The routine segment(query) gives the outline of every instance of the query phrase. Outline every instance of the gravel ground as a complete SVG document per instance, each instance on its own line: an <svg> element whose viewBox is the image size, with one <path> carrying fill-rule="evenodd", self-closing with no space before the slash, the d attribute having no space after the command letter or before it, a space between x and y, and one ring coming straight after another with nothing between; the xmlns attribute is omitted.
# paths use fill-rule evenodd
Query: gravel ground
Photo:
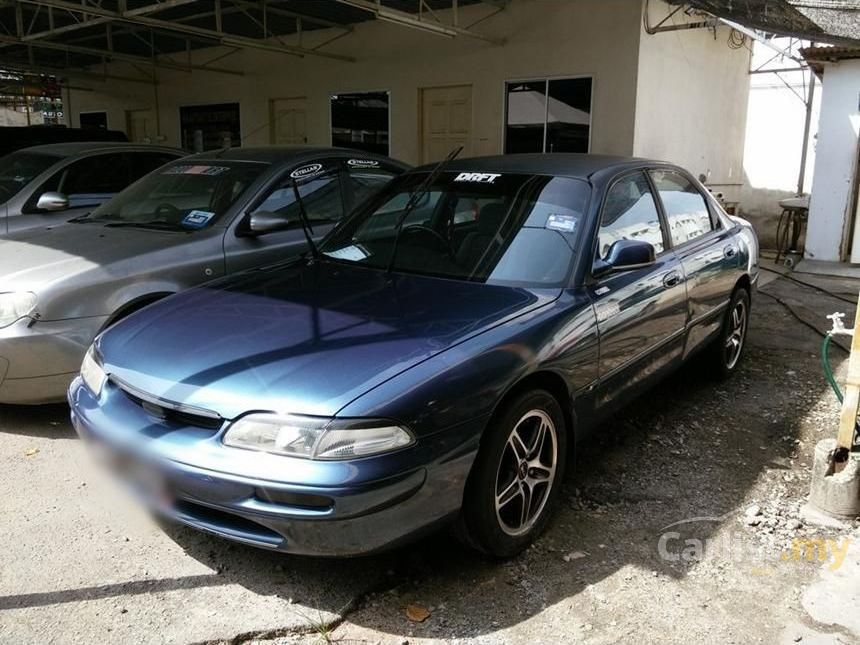
<svg viewBox="0 0 860 645"><path fill-rule="evenodd" d="M566 479L562 506L544 536L522 556L507 562L493 562L463 549L445 533L384 556L343 561L315 560L260 552L178 527L159 527L94 470L67 421L65 407L0 408L0 486L5 492L0 514L0 642L221 642L286 643L324 641L387 643L442 641L490 643L587 642L860 643L860 524L821 529L801 517L814 444L834 432L839 407L820 374L819 336L806 326L829 329L825 315L840 309L853 321L854 307L820 291L779 278L768 283L754 305L748 350L741 372L728 382L716 384L694 366L684 369L608 423L583 447ZM794 539L830 539L824 562L795 558ZM796 276L821 287L856 299L859 282ZM844 351L833 349L834 364L844 371Z"/></svg>

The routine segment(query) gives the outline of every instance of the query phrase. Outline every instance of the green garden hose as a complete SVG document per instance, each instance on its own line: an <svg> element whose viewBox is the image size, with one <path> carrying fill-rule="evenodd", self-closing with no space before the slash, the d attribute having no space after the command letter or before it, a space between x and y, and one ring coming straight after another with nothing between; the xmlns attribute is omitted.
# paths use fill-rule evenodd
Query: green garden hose
<svg viewBox="0 0 860 645"><path fill-rule="evenodd" d="M832 335L828 332L824 337L822 345L821 356L823 370L827 381L833 390L840 404L843 402L843 394L836 381L829 363L829 347Z"/></svg>

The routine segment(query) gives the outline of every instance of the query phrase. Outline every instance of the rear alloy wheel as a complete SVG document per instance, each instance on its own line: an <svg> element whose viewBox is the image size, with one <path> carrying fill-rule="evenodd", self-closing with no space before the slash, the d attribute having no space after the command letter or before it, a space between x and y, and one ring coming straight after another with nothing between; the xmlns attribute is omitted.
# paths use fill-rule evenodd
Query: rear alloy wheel
<svg viewBox="0 0 860 645"><path fill-rule="evenodd" d="M479 550L498 557L511 557L527 547L545 527L560 489L565 466L566 432L563 414L555 398L545 391L535 390L517 396L495 415L487 429L466 492L462 520L468 541Z"/></svg>
<svg viewBox="0 0 860 645"><path fill-rule="evenodd" d="M735 372L742 358L746 342L749 321L750 299L748 291L742 287L735 290L725 314L720 335L710 349L710 362L719 377L726 378Z"/></svg>

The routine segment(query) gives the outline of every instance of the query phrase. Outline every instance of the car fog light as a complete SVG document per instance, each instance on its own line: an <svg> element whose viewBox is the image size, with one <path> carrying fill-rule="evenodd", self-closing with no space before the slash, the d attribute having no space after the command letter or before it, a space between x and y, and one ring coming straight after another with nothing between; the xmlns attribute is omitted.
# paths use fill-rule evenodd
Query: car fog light
<svg viewBox="0 0 860 645"><path fill-rule="evenodd" d="M359 422L274 414L250 414L234 422L224 435L223 442L229 446L315 460L344 460L389 452L412 444L415 440L405 428L382 421L377 424L365 421Z"/></svg>

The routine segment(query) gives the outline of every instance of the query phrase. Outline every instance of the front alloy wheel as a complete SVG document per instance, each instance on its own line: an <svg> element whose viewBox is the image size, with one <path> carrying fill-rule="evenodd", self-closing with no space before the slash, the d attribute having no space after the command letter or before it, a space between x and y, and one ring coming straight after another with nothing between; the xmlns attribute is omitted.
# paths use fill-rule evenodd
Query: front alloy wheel
<svg viewBox="0 0 860 645"><path fill-rule="evenodd" d="M566 461L566 427L563 413L556 399L546 391L537 389L521 393L502 403L485 430L480 449L468 481L459 526L459 534L472 546L495 557L511 557L526 548L546 526L554 503L559 494Z"/></svg>
<svg viewBox="0 0 860 645"><path fill-rule="evenodd" d="M527 533L539 518L547 501L554 482L558 455L555 424L545 411L534 409L526 413L513 428L505 446L496 476L496 489L495 508L500 527L507 535L518 536Z"/></svg>

